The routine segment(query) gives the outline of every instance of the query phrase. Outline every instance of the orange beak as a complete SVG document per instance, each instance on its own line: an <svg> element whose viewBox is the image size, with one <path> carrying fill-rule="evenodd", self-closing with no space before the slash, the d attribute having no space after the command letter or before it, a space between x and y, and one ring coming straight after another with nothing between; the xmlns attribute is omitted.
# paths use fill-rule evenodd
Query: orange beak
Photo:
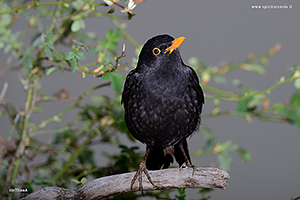
<svg viewBox="0 0 300 200"><path fill-rule="evenodd" d="M175 49L179 48L179 47L185 39L185 37L181 36L183 37L179 37L172 41L172 45L165 50L164 54L168 52L168 50L170 55Z"/></svg>

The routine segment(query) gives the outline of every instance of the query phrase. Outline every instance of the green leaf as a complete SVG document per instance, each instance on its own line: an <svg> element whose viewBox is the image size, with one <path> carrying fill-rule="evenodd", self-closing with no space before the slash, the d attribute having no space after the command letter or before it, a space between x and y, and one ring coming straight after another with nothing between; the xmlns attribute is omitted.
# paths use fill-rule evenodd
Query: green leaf
<svg viewBox="0 0 300 200"><path fill-rule="evenodd" d="M117 45L115 42L111 42L107 43L106 47L109 49L113 50L116 49Z"/></svg>
<svg viewBox="0 0 300 200"><path fill-rule="evenodd" d="M134 150L136 150L140 148L136 146L135 146L134 146L129 149Z"/></svg>
<svg viewBox="0 0 300 200"><path fill-rule="evenodd" d="M84 3L85 2L81 0L77 0L72 3L72 7L73 7L78 11L83 7Z"/></svg>
<svg viewBox="0 0 300 200"><path fill-rule="evenodd" d="M46 76L48 76L54 72L59 68L56 67L52 67L48 69L46 73Z"/></svg>
<svg viewBox="0 0 300 200"><path fill-rule="evenodd" d="M28 190L28 194L30 194L34 192L33 188L30 182L28 181L25 182L26 186L27 190Z"/></svg>
<svg viewBox="0 0 300 200"><path fill-rule="evenodd" d="M237 151L242 158L244 162L249 162L251 159L251 154L247 151L241 147L240 146L237 150Z"/></svg>
<svg viewBox="0 0 300 200"><path fill-rule="evenodd" d="M78 50L76 51L75 52L75 57L79 60L84 60L83 53Z"/></svg>
<svg viewBox="0 0 300 200"><path fill-rule="evenodd" d="M3 50L5 54L9 52L11 49L12 51L12 45L11 44L7 44L4 49L5 50Z"/></svg>
<svg viewBox="0 0 300 200"><path fill-rule="evenodd" d="M103 96L95 95L96 96L92 96L91 99L94 103L99 103L104 101L103 98Z"/></svg>
<svg viewBox="0 0 300 200"><path fill-rule="evenodd" d="M45 52L48 58L52 57L52 53L48 46L45 47Z"/></svg>
<svg viewBox="0 0 300 200"><path fill-rule="evenodd" d="M300 77L296 79L295 78L294 85L297 89L300 89Z"/></svg>
<svg viewBox="0 0 300 200"><path fill-rule="evenodd" d="M43 41L39 43L39 48L42 48L47 44Z"/></svg>
<svg viewBox="0 0 300 200"><path fill-rule="evenodd" d="M44 41L41 35L43 34L40 32L38 32L32 36L30 42L31 45L35 42L41 43L40 42Z"/></svg>
<svg viewBox="0 0 300 200"><path fill-rule="evenodd" d="M62 58L57 55L55 54L54 53L53 58L55 61L60 61L61 59Z"/></svg>
<svg viewBox="0 0 300 200"><path fill-rule="evenodd" d="M117 45L117 43L108 41L101 41L100 44L105 47L112 50L116 49Z"/></svg>
<svg viewBox="0 0 300 200"><path fill-rule="evenodd" d="M108 73L108 74L102 77L102 80L106 81L104 80L109 80L112 76L113 73Z"/></svg>
<svg viewBox="0 0 300 200"><path fill-rule="evenodd" d="M48 42L53 39L55 39L55 35L51 33L50 33L46 36L45 41Z"/></svg>
<svg viewBox="0 0 300 200"><path fill-rule="evenodd" d="M75 20L72 24L71 28L72 32L77 32L81 29L85 28L85 24L84 20L80 19L76 19L78 20Z"/></svg>
<svg viewBox="0 0 300 200"><path fill-rule="evenodd" d="M82 183L80 184L83 184L87 183L87 179L84 177L83 177L80 182Z"/></svg>
<svg viewBox="0 0 300 200"><path fill-rule="evenodd" d="M116 30L115 32L113 29L108 29L106 32L106 36L108 40L108 41L115 42L116 42L122 39L122 35Z"/></svg>
<svg viewBox="0 0 300 200"><path fill-rule="evenodd" d="M109 42L107 41L100 41L100 45L105 47L106 46L107 46Z"/></svg>
<svg viewBox="0 0 300 200"><path fill-rule="evenodd" d="M159 192L161 196L165 197L165 199L172 199L170 197L169 190L160 190ZM162 199L164 199L163 197Z"/></svg>
<svg viewBox="0 0 300 200"><path fill-rule="evenodd" d="M179 194L180 195L175 195L175 197L179 200L185 200L186 194L185 195L185 190L181 188L178 188L177 190Z"/></svg>
<svg viewBox="0 0 300 200"><path fill-rule="evenodd" d="M31 69L33 66L32 62L34 59L30 51L30 50L27 49L24 54L19 63L23 63L24 62L26 66L30 67Z"/></svg>
<svg viewBox="0 0 300 200"><path fill-rule="evenodd" d="M76 70L77 62L76 64L77 60L74 56L71 61L71 66L73 74Z"/></svg>
<svg viewBox="0 0 300 200"><path fill-rule="evenodd" d="M89 55L91 56L99 52L98 51L95 47L94 49L90 49L88 52Z"/></svg>
<svg viewBox="0 0 300 200"><path fill-rule="evenodd" d="M115 31L111 37L111 41L116 42L122 39L122 36L119 32Z"/></svg>
<svg viewBox="0 0 300 200"><path fill-rule="evenodd" d="M127 150L129 148L127 146L123 145L119 145L118 147L124 150Z"/></svg>
<svg viewBox="0 0 300 200"><path fill-rule="evenodd" d="M250 89L244 88L243 95L243 96L247 96L246 98L237 102L237 106L236 111L241 112L248 112L249 110L253 110L257 108L255 107L249 107L258 103L255 99L256 98L261 99L259 98L263 98L266 96L259 94L254 96L250 96L256 91ZM250 101L250 105L249 103Z"/></svg>
<svg viewBox="0 0 300 200"><path fill-rule="evenodd" d="M294 92L292 96L290 102L291 100L291 104L294 108L299 109L300 109L300 91L296 91L298 92Z"/></svg>
<svg viewBox="0 0 300 200"><path fill-rule="evenodd" d="M185 192L186 191L181 188L178 188L177 190L180 195L184 194Z"/></svg>
<svg viewBox="0 0 300 200"><path fill-rule="evenodd" d="M286 113L286 111L287 107L283 104L275 103L273 107L274 109L274 113L277 114L282 114Z"/></svg>
<svg viewBox="0 0 300 200"><path fill-rule="evenodd" d="M112 88L116 91L120 91L122 89L123 85L123 79L121 75L117 73L111 73L112 75L112 81L111 79Z"/></svg>
<svg viewBox="0 0 300 200"><path fill-rule="evenodd" d="M25 60L24 60L26 65L31 68L33 67L32 60L30 57L26 57Z"/></svg>
<svg viewBox="0 0 300 200"><path fill-rule="evenodd" d="M229 139L229 141L227 141L221 144L216 144L215 147L216 148L218 149L218 152L223 152L227 150L231 145L232 147L232 143Z"/></svg>
<svg viewBox="0 0 300 200"><path fill-rule="evenodd" d="M72 32L78 32L80 30L81 26L80 21L79 20L75 20L72 24L71 28Z"/></svg>
<svg viewBox="0 0 300 200"><path fill-rule="evenodd" d="M71 183L72 182L76 184L80 184L80 181L79 181L75 179L71 179Z"/></svg>
<svg viewBox="0 0 300 200"><path fill-rule="evenodd" d="M49 48L54 49L54 47L51 42L46 42L46 44Z"/></svg>
<svg viewBox="0 0 300 200"><path fill-rule="evenodd" d="M252 98L252 99L247 102L247 108L251 108L250 109L258 106L263 104L263 99L264 101L265 97L263 94L258 94L256 95Z"/></svg>
<svg viewBox="0 0 300 200"><path fill-rule="evenodd" d="M11 15L7 14L3 14L5 15L1 15L0 26L2 28L3 28L9 24L11 19ZM1 12L3 12L11 9L10 7L5 4L1 4Z"/></svg>
<svg viewBox="0 0 300 200"><path fill-rule="evenodd" d="M113 33L113 29L108 29L106 32L106 36L108 40L110 40Z"/></svg>
<svg viewBox="0 0 300 200"><path fill-rule="evenodd" d="M66 60L70 60L70 59L74 58L74 51L72 50L70 51L69 51L65 57Z"/></svg>
<svg viewBox="0 0 300 200"><path fill-rule="evenodd" d="M248 108L247 107L247 101L243 100L244 101L239 101L237 102L237 106L236 111L241 112L247 112Z"/></svg>

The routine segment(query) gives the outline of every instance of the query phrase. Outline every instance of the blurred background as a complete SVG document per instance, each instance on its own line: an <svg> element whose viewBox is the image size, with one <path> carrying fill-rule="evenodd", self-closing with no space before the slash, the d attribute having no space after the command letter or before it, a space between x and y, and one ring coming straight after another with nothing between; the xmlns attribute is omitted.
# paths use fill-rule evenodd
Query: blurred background
<svg viewBox="0 0 300 200"><path fill-rule="evenodd" d="M177 0L146 0L133 9L135 15L130 21L126 21L128 33L141 45L151 37L158 34L167 33L175 37L184 36L186 39L180 48L181 55L186 64L191 57L197 57L208 66L220 66L224 63L232 62L237 64L243 62L251 52L256 57L267 52L275 45L280 43L281 49L275 56L271 57L263 75L243 70L236 70L224 76L227 81L223 83L209 82L209 85L224 90L237 93L241 90L231 82L235 79L241 80L246 87L258 90L265 90L279 80L281 76L288 77L288 68L300 63L299 49L300 45L300 2L296 0L263 0L259 1L231 0L224 1L218 0L191 0L187 1ZM246 200L259 199L289 199L300 195L299 173L300 159L299 149L300 133L294 125L283 123L264 122L256 118L250 123L242 117L230 116L220 116L202 120L202 126L209 127L214 136L222 142L230 141L246 149L251 155L251 160L245 164L236 152L230 153L232 161L229 173L231 177L227 189L223 191L217 190L211 193L211 199L242 199ZM51 77L47 77L40 82L44 92L51 95L65 87L71 97L78 96L84 91L99 84L101 80L88 75L83 79L80 72L72 73L63 73L55 72ZM19 80L18 72L10 71L0 78L0 87L3 87L5 81L9 84L5 99L20 108L24 103L26 95ZM283 103L289 100L291 94L297 90L292 81L275 88L269 96L271 105L275 103ZM94 32L100 37L105 37L107 28L115 28L108 17L99 19L92 18L85 21L85 30ZM32 119L37 123L74 104L69 102L60 103L54 102L41 105L43 112L39 114L33 114ZM218 166L218 155L207 155L199 157L193 156L192 161L198 166ZM188 141L191 153L194 153L205 144L203 133L197 132ZM120 42L116 51L120 53L122 49L122 43L126 43L126 57L119 61L123 63L131 61L136 55L134 46L126 40ZM96 160L99 165L104 165L109 161L100 153L103 149L108 152L119 152L115 148L107 144L97 148ZM11 127L9 120L5 115L0 117L1 134L6 140ZM210 114L214 108L212 99L206 99L203 115ZM220 111L233 110L237 107L231 102L221 102ZM187 189L186 199L200 199L199 193L192 189ZM75 118L75 111L62 116L62 123L72 122ZM125 144L139 146L142 152L146 147L139 143L132 144L125 136L119 137ZM265 9L252 7L254 6L285 5L289 8L278 9L274 8ZM108 94L113 97L114 93L108 88L96 91L97 95ZM24 28L24 23L20 19L14 26L15 30ZM51 122L47 127L60 127L59 123ZM44 135L37 138L47 141L50 136ZM6 60L6 54L0 51L1 60ZM51 23L45 20L45 27ZM119 14L117 7L115 12ZM2 69L4 64L0 63ZM27 39L29 45L29 35Z"/></svg>

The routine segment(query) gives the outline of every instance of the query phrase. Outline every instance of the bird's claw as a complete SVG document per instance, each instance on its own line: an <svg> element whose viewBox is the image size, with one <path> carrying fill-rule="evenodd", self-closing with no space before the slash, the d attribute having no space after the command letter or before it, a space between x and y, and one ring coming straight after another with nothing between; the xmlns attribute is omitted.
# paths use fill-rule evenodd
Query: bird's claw
<svg viewBox="0 0 300 200"><path fill-rule="evenodd" d="M144 197L142 182L142 173L144 172L147 178L151 184L155 187L157 187L152 181L152 180L148 172L148 168L147 170L145 163L142 162L140 165L138 170L133 178L131 182L131 189L132 189L135 182L138 177L139 186L139 190L143 193L142 194Z"/></svg>
<svg viewBox="0 0 300 200"><path fill-rule="evenodd" d="M179 170L180 170L181 172L182 168L186 168L187 166L185 162L180 166Z"/></svg>
<svg viewBox="0 0 300 200"><path fill-rule="evenodd" d="M192 165L189 163L186 164L185 161L180 167L179 169L181 172L182 168L192 167L193 169L192 177L193 176L195 175L195 173L197 166L196 165Z"/></svg>

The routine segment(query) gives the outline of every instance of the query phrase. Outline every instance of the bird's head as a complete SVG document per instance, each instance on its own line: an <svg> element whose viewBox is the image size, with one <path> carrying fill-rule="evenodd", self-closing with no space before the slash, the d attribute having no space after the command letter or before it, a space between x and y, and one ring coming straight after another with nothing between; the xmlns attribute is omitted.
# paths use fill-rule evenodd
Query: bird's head
<svg viewBox="0 0 300 200"><path fill-rule="evenodd" d="M172 36L164 34L165 35L158 35L151 38L145 43L141 51L139 56L138 67L143 65L150 66L160 66L173 61L178 60L182 62L180 54L178 50L179 46L181 45L185 38L183 37L179 37L175 39Z"/></svg>

